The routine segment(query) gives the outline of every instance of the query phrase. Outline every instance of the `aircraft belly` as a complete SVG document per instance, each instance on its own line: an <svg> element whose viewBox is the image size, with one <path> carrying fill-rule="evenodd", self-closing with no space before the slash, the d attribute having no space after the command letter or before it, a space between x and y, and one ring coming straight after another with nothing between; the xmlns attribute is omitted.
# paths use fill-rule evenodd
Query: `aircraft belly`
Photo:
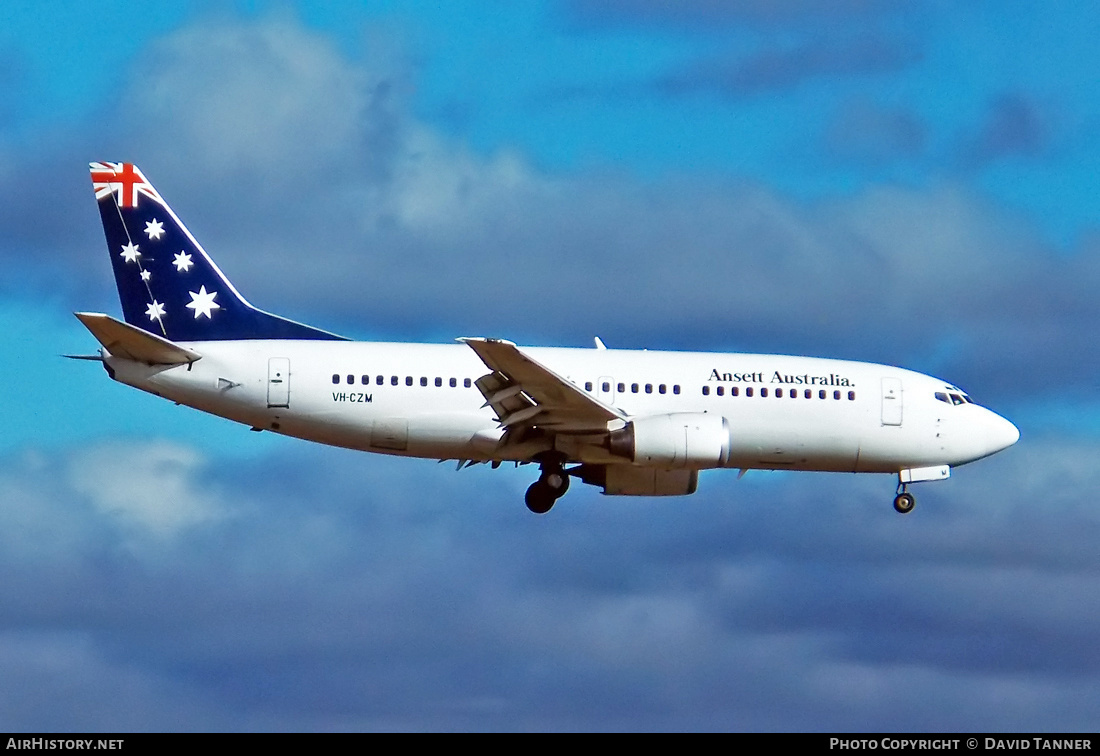
<svg viewBox="0 0 1100 756"><path fill-rule="evenodd" d="M948 461L937 421L924 418L915 410L908 413L904 426L880 424L863 434L858 465L856 472L881 472L894 473L902 469L925 466L941 465Z"/></svg>
<svg viewBox="0 0 1100 756"><path fill-rule="evenodd" d="M408 419L408 451L415 456L445 458L488 458L495 445L492 440L495 436L496 424L486 416L472 413L467 414L421 415Z"/></svg>
<svg viewBox="0 0 1100 756"><path fill-rule="evenodd" d="M731 419L732 432L730 460L726 467L828 471L855 471L860 449L858 433L830 432L807 427L784 426L776 423L737 427Z"/></svg>

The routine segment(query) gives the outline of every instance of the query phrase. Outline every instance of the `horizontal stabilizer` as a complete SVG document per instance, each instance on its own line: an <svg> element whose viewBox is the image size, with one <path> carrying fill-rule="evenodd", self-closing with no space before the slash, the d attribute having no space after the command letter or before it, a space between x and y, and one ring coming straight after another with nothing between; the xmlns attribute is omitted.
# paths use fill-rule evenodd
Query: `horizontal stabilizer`
<svg viewBox="0 0 1100 756"><path fill-rule="evenodd" d="M143 362L152 365L160 364L171 365L190 363L200 359L201 355L194 351L178 345L171 341L100 313L79 313L75 315L112 356Z"/></svg>

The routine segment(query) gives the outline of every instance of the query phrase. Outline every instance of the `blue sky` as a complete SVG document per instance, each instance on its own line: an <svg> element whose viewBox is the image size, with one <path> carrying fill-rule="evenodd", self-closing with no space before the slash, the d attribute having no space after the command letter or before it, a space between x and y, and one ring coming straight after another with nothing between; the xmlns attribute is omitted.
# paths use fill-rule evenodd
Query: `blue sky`
<svg viewBox="0 0 1100 756"><path fill-rule="evenodd" d="M0 730L1094 730L1100 693L1097 515L1088 495L1100 482L1096 287L1100 284L1100 102L1095 4L1022 2L602 0L513 3L137 3L117 1L76 8L15 5L0 29L0 146L11 191L0 209L0 323L5 331L0 406L0 680ZM119 311L86 169L89 160L136 161L244 294L258 306L357 338L438 341L479 333L539 345L590 345L593 334L618 347L802 353L898 364L952 380L1022 428L1017 447L919 489L917 511L896 517L888 477L709 472L691 499L622 501L576 487L547 518L532 517L521 504L529 470L470 470L313 447L194 413L112 383L97 366L58 358L95 349L73 310Z"/></svg>

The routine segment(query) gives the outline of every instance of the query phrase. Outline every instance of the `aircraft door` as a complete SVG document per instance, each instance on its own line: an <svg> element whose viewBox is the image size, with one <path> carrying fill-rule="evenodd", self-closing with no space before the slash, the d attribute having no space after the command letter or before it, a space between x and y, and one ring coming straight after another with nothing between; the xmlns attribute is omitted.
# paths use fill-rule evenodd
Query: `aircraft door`
<svg viewBox="0 0 1100 756"><path fill-rule="evenodd" d="M882 378L881 382L882 390L881 421L883 426L902 426L903 410L903 393L901 380L896 378Z"/></svg>
<svg viewBox="0 0 1100 756"><path fill-rule="evenodd" d="M274 357L269 359L268 370L268 390L267 407L289 407L289 358Z"/></svg>
<svg viewBox="0 0 1100 756"><path fill-rule="evenodd" d="M598 400L609 406L613 406L615 398L615 386L614 379L609 376L601 376L598 381L596 388L596 396Z"/></svg>

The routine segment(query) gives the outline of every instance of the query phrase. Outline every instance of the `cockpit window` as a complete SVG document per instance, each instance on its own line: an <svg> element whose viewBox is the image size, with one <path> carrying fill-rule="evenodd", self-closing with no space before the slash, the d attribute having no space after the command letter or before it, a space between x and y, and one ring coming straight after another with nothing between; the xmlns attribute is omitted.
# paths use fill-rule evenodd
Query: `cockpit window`
<svg viewBox="0 0 1100 756"><path fill-rule="evenodd" d="M952 402L956 406L960 405L964 403L963 397L961 395L953 393L949 395Z"/></svg>
<svg viewBox="0 0 1100 756"><path fill-rule="evenodd" d="M935 397L936 399L945 403L950 403L950 400L945 392L936 392Z"/></svg>

